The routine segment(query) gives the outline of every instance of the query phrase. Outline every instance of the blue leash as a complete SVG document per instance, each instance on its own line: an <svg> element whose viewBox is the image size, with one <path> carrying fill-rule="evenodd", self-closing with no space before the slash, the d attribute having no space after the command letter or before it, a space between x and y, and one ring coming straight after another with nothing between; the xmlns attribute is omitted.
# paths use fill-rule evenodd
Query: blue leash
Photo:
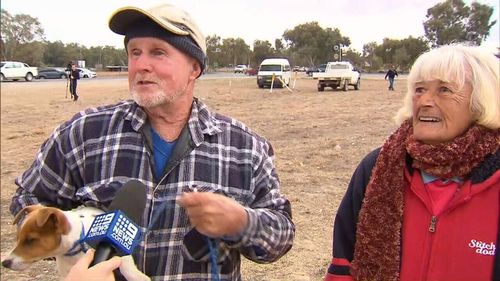
<svg viewBox="0 0 500 281"><path fill-rule="evenodd" d="M64 255L65 256L73 256L82 252L86 253L88 249L88 247L86 243L84 241L85 235L86 237L85 229L83 223L81 223L81 230L80 237Z"/></svg>
<svg viewBox="0 0 500 281"><path fill-rule="evenodd" d="M219 241L219 239L212 239L208 237L206 237L207 243L209 247L209 249L211 268L212 280L216 281L220 281L219 276L217 263L218 255L218 250L217 246Z"/></svg>

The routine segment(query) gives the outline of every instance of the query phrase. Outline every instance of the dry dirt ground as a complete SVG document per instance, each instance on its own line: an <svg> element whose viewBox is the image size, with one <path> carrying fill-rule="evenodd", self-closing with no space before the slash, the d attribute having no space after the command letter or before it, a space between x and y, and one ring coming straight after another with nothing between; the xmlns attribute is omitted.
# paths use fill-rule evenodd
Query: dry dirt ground
<svg viewBox="0 0 500 281"><path fill-rule="evenodd" d="M296 237L292 250L277 262L265 265L244 261L242 267L244 280L251 281L273 280L294 281L321 281L331 258L332 228L334 215L354 169L365 154L380 145L395 128L392 116L401 105L405 86L404 79L396 80L396 92L389 92L382 77L370 77L362 78L361 90L344 92L327 88L324 92L318 93L314 79L298 76L293 94L285 89L275 89L272 93L267 89L259 89L254 79L207 79L198 81L195 94L216 111L239 119L271 142L276 154L276 163L282 186L282 192L291 200L294 220L296 227ZM66 80L37 82L1 82L1 255L6 255L15 240L15 230L11 224L12 217L8 210L10 199L15 189L14 179L31 164L41 144L57 125L84 108L111 103L128 98L126 79L101 80L97 79L86 79L79 82L80 101L74 102L65 97ZM42 261L25 272L15 272L1 268L1 281L58 280L53 261Z"/></svg>

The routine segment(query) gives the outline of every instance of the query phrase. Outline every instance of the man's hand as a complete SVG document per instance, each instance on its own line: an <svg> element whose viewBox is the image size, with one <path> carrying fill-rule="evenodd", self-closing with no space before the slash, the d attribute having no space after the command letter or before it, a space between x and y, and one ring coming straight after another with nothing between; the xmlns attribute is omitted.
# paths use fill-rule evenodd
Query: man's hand
<svg viewBox="0 0 500 281"><path fill-rule="evenodd" d="M191 223L199 232L209 237L214 238L224 236L234 236L240 234L248 224L248 216L244 207L234 200L223 195L206 192L192 192L184 193L178 200L179 204L186 209L188 215Z"/></svg>
<svg viewBox="0 0 500 281"><path fill-rule="evenodd" d="M69 273L63 281L114 281L115 279L113 274L113 270L117 269L121 264L121 259L118 257L114 257L111 259L97 264L89 268L94 256L94 250L90 249L71 269Z"/></svg>

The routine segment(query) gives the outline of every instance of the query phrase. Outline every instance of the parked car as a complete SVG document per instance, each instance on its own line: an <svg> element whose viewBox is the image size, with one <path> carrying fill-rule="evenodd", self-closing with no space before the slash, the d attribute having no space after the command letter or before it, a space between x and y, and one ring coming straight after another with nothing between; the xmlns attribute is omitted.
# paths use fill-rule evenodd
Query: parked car
<svg viewBox="0 0 500 281"><path fill-rule="evenodd" d="M247 68L246 73L247 75L252 76L257 75L258 71L259 70L251 67L249 68Z"/></svg>
<svg viewBox="0 0 500 281"><path fill-rule="evenodd" d="M334 62L328 62L325 72L321 73L313 73L313 78L319 80L317 85L318 91L324 91L324 87L330 87L334 89L341 87L343 91L347 91L349 86L353 86L355 90L360 90L360 73L350 62L344 61L338 61Z"/></svg>
<svg viewBox="0 0 500 281"><path fill-rule="evenodd" d="M269 86L274 85L274 87L280 87L289 86L290 84L292 73L290 64L288 59L282 58L270 58L268 59L264 59L260 65L259 70L257 74L257 84L259 88L264 88L264 86Z"/></svg>
<svg viewBox="0 0 500 281"><path fill-rule="evenodd" d="M309 67L306 71L306 74L309 76L313 76L313 73L318 72L325 72L326 66L328 64L321 64L318 66Z"/></svg>
<svg viewBox="0 0 500 281"><path fill-rule="evenodd" d="M66 73L64 68L56 67L54 68L45 68L39 69L38 74L36 78L39 79L66 79L67 77L67 73Z"/></svg>
<svg viewBox="0 0 500 281"><path fill-rule="evenodd" d="M20 79L25 79L26 81L30 81L38 75L38 71L37 67L31 67L27 64L22 62L12 61L2 61L0 64L0 81L11 80L17 81Z"/></svg>
<svg viewBox="0 0 500 281"><path fill-rule="evenodd" d="M80 68L80 67L76 69L78 69L80 73L80 78L93 78L97 76L97 73L89 69L85 68Z"/></svg>
<svg viewBox="0 0 500 281"><path fill-rule="evenodd" d="M234 73L245 73L247 69L247 66L245 65L237 65L234 69Z"/></svg>

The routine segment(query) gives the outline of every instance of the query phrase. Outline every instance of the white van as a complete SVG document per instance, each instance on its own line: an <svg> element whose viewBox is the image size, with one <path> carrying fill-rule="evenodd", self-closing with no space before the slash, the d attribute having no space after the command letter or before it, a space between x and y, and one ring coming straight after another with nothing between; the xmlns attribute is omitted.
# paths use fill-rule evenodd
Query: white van
<svg viewBox="0 0 500 281"><path fill-rule="evenodd" d="M287 59L279 58L264 59L260 65L259 70L257 74L257 84L259 88L263 88L265 86L270 86L271 84L273 73L275 76L273 87L284 87L283 83L289 86L290 84L292 74L290 64Z"/></svg>

